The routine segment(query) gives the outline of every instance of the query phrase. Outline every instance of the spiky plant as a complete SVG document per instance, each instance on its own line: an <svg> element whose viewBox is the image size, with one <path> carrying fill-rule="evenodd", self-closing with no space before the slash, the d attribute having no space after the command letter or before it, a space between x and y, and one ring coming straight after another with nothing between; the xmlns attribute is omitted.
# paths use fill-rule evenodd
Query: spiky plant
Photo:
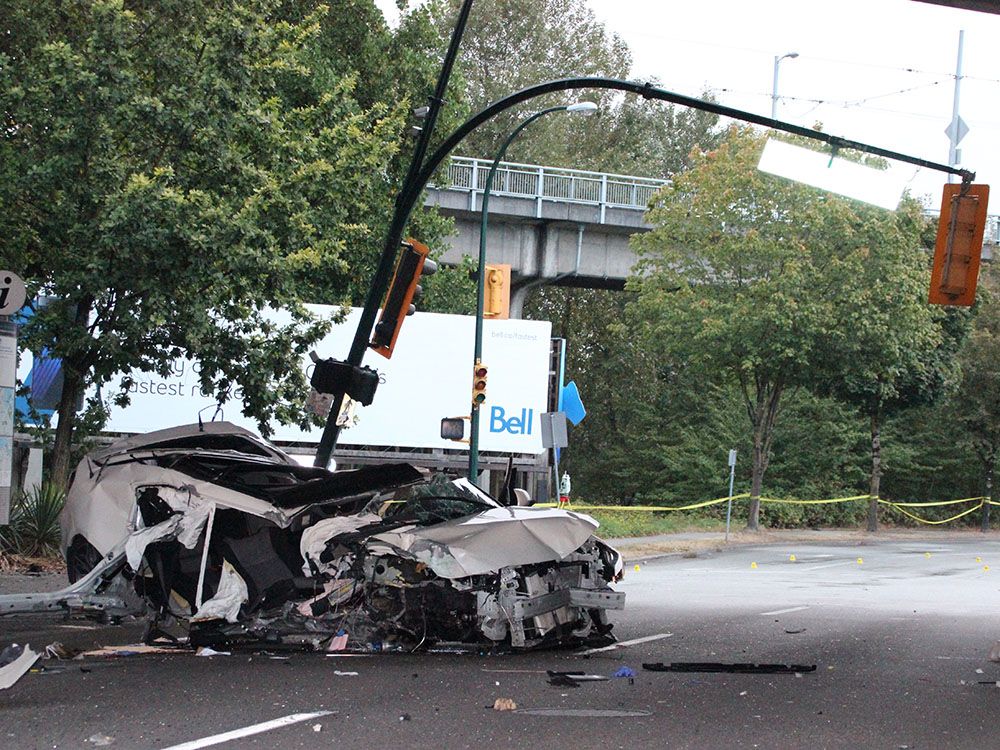
<svg viewBox="0 0 1000 750"><path fill-rule="evenodd" d="M35 487L30 493L23 493L12 505L9 525L0 528L0 550L26 557L54 556L58 554L60 543L60 527L58 518L65 500L65 493L53 484L47 483Z"/></svg>

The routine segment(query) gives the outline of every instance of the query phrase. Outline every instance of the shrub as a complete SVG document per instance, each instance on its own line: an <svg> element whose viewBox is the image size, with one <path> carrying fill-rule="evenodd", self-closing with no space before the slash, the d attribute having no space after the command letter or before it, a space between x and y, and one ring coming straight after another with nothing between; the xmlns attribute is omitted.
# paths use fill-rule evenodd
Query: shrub
<svg viewBox="0 0 1000 750"><path fill-rule="evenodd" d="M65 499L65 493L54 485L47 483L33 489L30 493L23 493L12 503L9 526L0 526L0 551L27 557L58 556L61 536L59 518Z"/></svg>

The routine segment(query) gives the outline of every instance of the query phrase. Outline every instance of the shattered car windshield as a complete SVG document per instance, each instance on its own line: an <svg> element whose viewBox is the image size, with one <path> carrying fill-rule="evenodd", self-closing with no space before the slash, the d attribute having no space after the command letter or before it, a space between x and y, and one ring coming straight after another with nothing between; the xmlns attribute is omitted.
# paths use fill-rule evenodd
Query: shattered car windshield
<svg viewBox="0 0 1000 750"><path fill-rule="evenodd" d="M390 520L425 525L451 520L499 507L490 497L463 479L453 481L444 475L437 475L428 482L399 488L394 491L381 493L370 501L363 511Z"/></svg>

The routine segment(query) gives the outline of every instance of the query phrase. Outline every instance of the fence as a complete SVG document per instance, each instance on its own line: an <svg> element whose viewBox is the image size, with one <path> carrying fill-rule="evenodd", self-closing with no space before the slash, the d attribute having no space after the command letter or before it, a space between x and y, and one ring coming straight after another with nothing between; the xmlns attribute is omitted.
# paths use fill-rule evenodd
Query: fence
<svg viewBox="0 0 1000 750"><path fill-rule="evenodd" d="M508 162L500 162L495 176L491 194L535 199L537 206L537 213L540 217L542 203L546 201L575 203L600 207L600 222L604 223L607 208L627 209L645 211L654 193L667 182L666 180L588 171L556 168ZM492 161L461 157L453 157L448 168L448 183L445 189L470 191L470 210L475 210L476 195L483 193Z"/></svg>

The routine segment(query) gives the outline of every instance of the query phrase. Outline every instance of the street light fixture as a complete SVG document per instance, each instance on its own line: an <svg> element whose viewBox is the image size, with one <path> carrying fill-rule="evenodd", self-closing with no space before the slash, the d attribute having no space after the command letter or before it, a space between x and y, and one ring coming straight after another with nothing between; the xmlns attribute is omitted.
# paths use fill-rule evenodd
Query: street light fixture
<svg viewBox="0 0 1000 750"><path fill-rule="evenodd" d="M488 211L489 199L496 172L510 145L525 128L539 118L554 112L565 112L587 116L594 114L598 109L598 104L588 101L582 101L571 104L556 106L534 113L515 128L503 143L491 165L483 192L481 212L481 223L477 279L477 300L475 326L475 338L473 372L484 366L481 360L482 354L484 296L486 257L486 240L488 224ZM479 417L480 402L473 401L470 422L470 442L468 476L470 481L476 484L478 473Z"/></svg>
<svg viewBox="0 0 1000 750"><path fill-rule="evenodd" d="M798 57L799 53L795 52L791 52L783 55L774 57L773 76L772 96L771 119L777 119L778 85L779 67L780 61L786 58L793 59Z"/></svg>

